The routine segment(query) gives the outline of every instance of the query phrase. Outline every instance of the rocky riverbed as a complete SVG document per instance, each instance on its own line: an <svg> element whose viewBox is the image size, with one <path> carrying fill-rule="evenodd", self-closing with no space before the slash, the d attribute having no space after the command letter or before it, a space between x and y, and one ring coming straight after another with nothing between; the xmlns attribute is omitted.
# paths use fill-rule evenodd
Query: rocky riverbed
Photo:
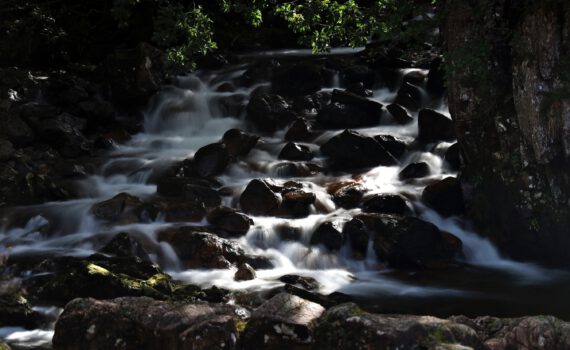
<svg viewBox="0 0 570 350"><path fill-rule="evenodd" d="M153 47L145 46L114 56L99 68L78 67L76 71L42 72L3 69L0 140L0 175L2 274L0 336L15 348L52 346L57 349L101 349L178 348L185 349L336 348L359 349L565 349L570 347L570 324L551 316L493 317L551 313L566 319L570 311L547 300L531 300L517 296L556 286L561 301L570 284L568 274L502 258L490 242L474 233L462 219L464 204L457 176L462 161L447 108L439 56L429 50L417 56L372 46L364 50L342 50L320 56L297 50L210 57L197 73L162 81ZM493 313L493 306L510 300L518 306ZM493 286L482 286L495 278L502 281ZM419 312L433 316L411 316Z"/></svg>

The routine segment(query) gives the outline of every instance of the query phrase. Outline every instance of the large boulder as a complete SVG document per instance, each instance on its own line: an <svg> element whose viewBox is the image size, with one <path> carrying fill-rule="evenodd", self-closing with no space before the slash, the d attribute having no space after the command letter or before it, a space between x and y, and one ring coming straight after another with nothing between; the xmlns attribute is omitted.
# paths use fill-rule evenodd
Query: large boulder
<svg viewBox="0 0 570 350"><path fill-rule="evenodd" d="M410 115L406 109L401 106L397 104L393 103L394 104L391 104L386 107L387 109L390 113L395 121L399 124L403 125L411 123L413 120L412 116Z"/></svg>
<svg viewBox="0 0 570 350"><path fill-rule="evenodd" d="M350 130L345 131L333 137L321 146L321 150L323 154L331 159L334 167L345 169L364 168L378 166L392 166L398 164L398 161L378 142L374 138L365 136Z"/></svg>
<svg viewBox="0 0 570 350"><path fill-rule="evenodd" d="M441 141L450 141L455 139L455 131L453 125L453 121L448 117L431 109L422 109L418 115L418 126L419 132L418 137L421 142L427 143Z"/></svg>
<svg viewBox="0 0 570 350"><path fill-rule="evenodd" d="M131 223L137 221L137 216L135 212L135 209L142 204L142 200L139 198L123 192L118 194L112 198L96 204L92 206L90 212L95 218L111 222Z"/></svg>
<svg viewBox="0 0 570 350"><path fill-rule="evenodd" d="M164 302L144 297L136 298L129 297L110 300L77 299L66 305L64 311L56 323L53 344L55 350L78 349L155 349L159 348L208 350L212 349L227 350L236 348L239 320L236 307L222 304L217 304L174 302Z"/></svg>
<svg viewBox="0 0 570 350"><path fill-rule="evenodd" d="M398 177L401 180L407 180L416 178L420 178L428 176L431 172L429 165L425 162L419 162L415 163L412 163L408 165L403 169L399 172Z"/></svg>
<svg viewBox="0 0 570 350"><path fill-rule="evenodd" d="M377 125L380 121L383 111L382 104L358 95L349 92L338 90L334 90L332 96L331 103L323 108L317 115L317 121L323 128L332 129L352 128L372 126Z"/></svg>
<svg viewBox="0 0 570 350"><path fill-rule="evenodd" d="M226 207L217 207L209 213L207 217L208 221L218 228L219 228L232 235L240 236L246 234L253 223L253 220L246 215L237 211L237 209Z"/></svg>
<svg viewBox="0 0 570 350"><path fill-rule="evenodd" d="M213 143L198 149L194 156L194 164L199 175L203 177L218 175L222 173L226 168L230 159L229 153L224 143Z"/></svg>
<svg viewBox="0 0 570 350"><path fill-rule="evenodd" d="M259 307L253 312L245 330L242 336L241 342L244 348L253 349L311 349L314 341L314 336L313 332L317 321L323 313L326 310L320 305L290 294L280 293Z"/></svg>
<svg viewBox="0 0 570 350"><path fill-rule="evenodd" d="M407 201L401 196L396 194L376 194L365 199L362 205L363 212L376 213L395 214L404 215L408 215L412 213L411 208L407 205Z"/></svg>
<svg viewBox="0 0 570 350"><path fill-rule="evenodd" d="M290 109L290 106L282 96L273 94L261 93L261 94L253 94L246 108L246 120L250 121L257 129L266 132L272 132L285 126L295 120L296 116Z"/></svg>
<svg viewBox="0 0 570 350"><path fill-rule="evenodd" d="M279 153L278 158L281 159L295 161L308 161L314 158L310 148L304 145L292 142L288 142Z"/></svg>
<svg viewBox="0 0 570 350"><path fill-rule="evenodd" d="M448 177L425 187L422 193L422 201L442 215L445 216L459 215L464 213L464 202L462 192L459 181L454 177Z"/></svg>
<svg viewBox="0 0 570 350"><path fill-rule="evenodd" d="M223 134L222 141L226 147L228 154L233 157L238 157L247 155L250 151L257 143L259 139L258 136L249 134L241 130L237 129L230 129Z"/></svg>
<svg viewBox="0 0 570 350"><path fill-rule="evenodd" d="M319 225L312 234L310 241L310 245L324 245L327 249L332 250L339 250L342 246L344 244L345 238L342 232L340 231L339 224L335 222L326 221Z"/></svg>
<svg viewBox="0 0 570 350"><path fill-rule="evenodd" d="M180 259L187 268L229 268L232 264L236 264L244 259L244 251L237 243L220 237L214 234L206 232L200 227L185 226L176 228L167 229L159 232L157 237L159 241L164 241L170 244Z"/></svg>
<svg viewBox="0 0 570 350"><path fill-rule="evenodd" d="M367 254L369 241L370 237L370 233L363 222L357 218L353 218L353 219L345 223L341 232L350 244L351 249L353 258L360 260L365 258Z"/></svg>
<svg viewBox="0 0 570 350"><path fill-rule="evenodd" d="M367 229L373 233L373 248L379 260L387 263L390 267L401 268L434 267L444 266L453 261L455 257L459 255L458 246L444 235L440 231L435 225L413 217L388 214L362 214L355 217L364 223Z"/></svg>
<svg viewBox="0 0 570 350"><path fill-rule="evenodd" d="M265 181L257 179L253 179L247 186L241 195L239 200L240 206L245 212L255 215L267 215L278 208L281 200L268 185Z"/></svg>
<svg viewBox="0 0 570 350"><path fill-rule="evenodd" d="M317 196L313 193L304 191L300 189L292 188L287 188L282 191L282 198L283 198L279 212L281 216L284 216L296 218L307 217L310 213L311 206L315 201Z"/></svg>
<svg viewBox="0 0 570 350"><path fill-rule="evenodd" d="M337 206L343 208L347 209L351 209L357 207L363 199L364 195L367 190L361 183L350 181L340 181L342 182L333 183L327 187L327 191L332 197L332 199Z"/></svg>

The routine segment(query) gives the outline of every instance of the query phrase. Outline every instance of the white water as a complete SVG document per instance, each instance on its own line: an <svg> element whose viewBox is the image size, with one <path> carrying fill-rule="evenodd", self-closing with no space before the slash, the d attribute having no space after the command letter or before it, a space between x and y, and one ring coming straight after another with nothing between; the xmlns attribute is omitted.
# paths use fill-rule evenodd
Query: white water
<svg viewBox="0 0 570 350"><path fill-rule="evenodd" d="M110 227L92 217L88 212L92 205L124 191L145 199L156 193L156 186L147 182L155 170L172 162L190 157L201 147L220 140L225 131L232 128L247 128L241 116L224 116L215 101L233 94L248 95L258 86L237 89L234 93L219 93L214 90L223 82L237 76L244 71L236 68L225 72L180 77L175 85L166 87L151 101L144 120L144 131L109 154L109 159L99 172L82 183L85 199L56 203L49 203L25 209L35 214L24 227L0 230L0 254L44 254L86 256L96 251L117 232L127 231L154 248L151 258L175 278L185 282L207 287L214 285L230 289L249 290L266 289L282 285L277 279L284 274L295 274L315 278L321 285L320 293L330 293L337 290L356 295L376 293L422 297L437 295L460 295L466 292L451 289L417 286L398 281L378 273L380 266L371 247L365 260L353 260L349 249L344 248L339 252L328 252L325 248L308 246L310 235L320 223L330 218L347 222L358 210L345 210L336 208L325 188L327 184L353 178L350 174L334 177L327 175L294 179L273 179L278 183L294 180L302 183L305 189L315 193L325 213L313 210L313 214L303 219L285 219L270 217L253 217L255 224L244 237L236 239L247 253L269 257L276 268L257 271L257 279L239 282L233 280L234 270L185 270L173 250L166 242L156 242L156 231L172 225L161 221ZM456 218L445 219L418 203L423 187L432 182L454 174L448 171L441 156L450 143L441 143L432 149L426 148L406 153L401 160L401 166L377 167L363 174L358 181L370 193L399 193L412 200L422 218L462 239L465 258L469 264L506 271L525 281L540 281L554 276L533 265L514 262L501 257L490 242L463 228ZM238 196L251 179L275 177L278 151L284 146L283 130L262 139L259 146L244 159L231 165L218 179ZM26 331L21 329L2 328L0 337L21 345L36 345L52 337L51 330ZM389 134L411 142L417 135L417 123L405 126L383 125L357 130L368 135ZM398 178L398 173L405 165L422 160L430 165L431 173L427 178L402 183ZM298 242L282 241L275 232L275 227L284 223L300 229L302 239ZM392 102L396 92L381 88L374 91L373 99L386 104ZM341 131L327 131L313 142L318 145ZM237 197L224 197L224 204L235 206ZM50 236L41 232L47 225L51 231ZM313 161L319 164L324 159L318 156ZM445 105L441 105L440 110L447 113ZM206 222L189 223L202 226ZM356 277L361 283L352 284Z"/></svg>

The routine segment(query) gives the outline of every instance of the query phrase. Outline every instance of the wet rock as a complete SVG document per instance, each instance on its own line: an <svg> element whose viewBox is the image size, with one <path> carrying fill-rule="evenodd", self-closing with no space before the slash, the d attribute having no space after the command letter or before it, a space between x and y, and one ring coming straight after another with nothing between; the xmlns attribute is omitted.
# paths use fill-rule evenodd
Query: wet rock
<svg viewBox="0 0 570 350"><path fill-rule="evenodd" d="M446 266L460 253L451 249L448 238L446 239L435 225L413 217L388 214L362 214L355 217L363 221L368 230L373 232L373 248L379 260L395 268L409 268Z"/></svg>
<svg viewBox="0 0 570 350"><path fill-rule="evenodd" d="M391 349L413 349L422 347L428 349L473 349L482 350L486 348L478 338L474 330L464 325L430 316L396 315L378 315L365 312L352 303L347 303L330 308L320 319L315 334L315 348L322 349L336 348L361 350L370 349L386 350Z"/></svg>
<svg viewBox="0 0 570 350"><path fill-rule="evenodd" d="M215 207L221 205L221 197L218 191L205 186L203 186L209 183L198 179L182 177L169 177L159 180L157 187L157 193L167 197L175 197L184 199L196 207Z"/></svg>
<svg viewBox="0 0 570 350"><path fill-rule="evenodd" d="M101 253L113 255L119 257L137 257L145 261L151 261L147 251L144 248L139 242L126 232L120 232L111 239L104 247L99 250Z"/></svg>
<svg viewBox="0 0 570 350"><path fill-rule="evenodd" d="M409 110L416 111L421 108L423 101L423 93L421 89L415 85L411 84L408 82L404 82L398 91L396 98L394 102L395 103Z"/></svg>
<svg viewBox="0 0 570 350"><path fill-rule="evenodd" d="M303 349L310 349L314 340L313 333L315 322L321 316L325 309L321 306L317 304L290 294L280 293L262 305L253 312L241 339L242 343L247 347L253 349L282 349L286 348Z"/></svg>
<svg viewBox="0 0 570 350"><path fill-rule="evenodd" d="M241 208L246 212L255 215L265 215L278 208L281 201L279 197L275 194L265 181L257 179L253 179L247 186L241 195L239 200Z"/></svg>
<svg viewBox="0 0 570 350"><path fill-rule="evenodd" d="M334 90L332 96L331 103L323 108L317 115L317 122L325 128L332 129L351 128L373 126L378 124L382 115L382 104L352 93L339 90Z"/></svg>
<svg viewBox="0 0 570 350"><path fill-rule="evenodd" d="M343 208L348 209L354 208L358 206L363 198L366 191L365 187L358 183L354 182L347 182L346 184L341 182L328 187L328 191L336 205Z"/></svg>
<svg viewBox="0 0 570 350"><path fill-rule="evenodd" d="M7 140L3 139L0 139L0 161L5 161L13 157L15 151L11 142Z"/></svg>
<svg viewBox="0 0 570 350"><path fill-rule="evenodd" d="M324 84L324 80L321 68L317 65L309 63L299 63L292 65L286 65L275 69L272 76L271 81L272 88L276 93L291 96L309 95L320 90Z"/></svg>
<svg viewBox="0 0 570 350"><path fill-rule="evenodd" d="M452 171L459 171L461 163L460 150L459 145L458 143L454 143L447 149L444 155L444 159L447 163L447 164Z"/></svg>
<svg viewBox="0 0 570 350"><path fill-rule="evenodd" d="M288 142L283 148L279 154L277 158L294 161L308 161L313 159L313 155L311 151L307 146L299 144L292 142Z"/></svg>
<svg viewBox="0 0 570 350"><path fill-rule="evenodd" d="M258 136L249 134L241 130L237 129L230 129L223 134L222 141L226 147L228 154L233 157L241 157L247 155L255 146L259 140Z"/></svg>
<svg viewBox="0 0 570 350"><path fill-rule="evenodd" d="M243 263L238 266L238 270L236 272L234 276L234 280L237 281L244 281L251 280L256 278L256 273L253 267L246 263Z"/></svg>
<svg viewBox="0 0 570 350"><path fill-rule="evenodd" d="M356 83L362 83L365 88L372 88L376 80L376 75L374 71L365 65L350 65L349 67L342 71L341 77L345 85Z"/></svg>
<svg viewBox="0 0 570 350"><path fill-rule="evenodd" d="M182 199L179 200L176 199L172 200L161 200L154 202L145 203L137 208L138 216L141 222L151 222L156 220L160 216L167 222L197 222L202 220L206 215L205 205L186 201Z"/></svg>
<svg viewBox="0 0 570 350"><path fill-rule="evenodd" d="M308 290L315 290L320 287L320 283L312 277L308 277L296 275L282 275L278 280L284 283L292 285Z"/></svg>
<svg viewBox="0 0 570 350"><path fill-rule="evenodd" d="M41 323L41 317L37 312L33 311L24 294L20 281L16 280L1 280L0 285L0 327L22 327L28 329L34 329L39 327Z"/></svg>
<svg viewBox="0 0 570 350"><path fill-rule="evenodd" d="M317 227L313 233L310 240L310 245L317 245L321 244L325 246L328 250L339 250L344 243L344 235L339 229L337 224L332 222L324 222Z"/></svg>
<svg viewBox="0 0 570 350"><path fill-rule="evenodd" d="M407 148L407 143L402 140L391 135L387 135L381 134L383 135L377 135L373 138L379 143L389 152L397 159L401 158L404 153L406 152Z"/></svg>
<svg viewBox="0 0 570 350"><path fill-rule="evenodd" d="M245 255L243 259L241 260L245 263L248 264L253 268L257 270L264 270L271 269L275 268L275 266L270 258L269 258L265 256Z"/></svg>
<svg viewBox="0 0 570 350"><path fill-rule="evenodd" d="M34 133L27 123L23 121L20 117L12 113L8 113L0 110L0 137L4 138L11 142L14 146L19 147L26 146L33 142L34 138Z"/></svg>
<svg viewBox="0 0 570 350"><path fill-rule="evenodd" d="M427 186L422 193L422 201L442 215L445 216L459 215L464 213L464 204L462 191L458 180L454 177L449 177Z"/></svg>
<svg viewBox="0 0 570 350"><path fill-rule="evenodd" d="M222 350L235 349L238 319L235 307L222 304L192 304L184 302L163 302L144 297L138 298L120 298L111 300L77 299L68 304L56 323L53 341L54 349L128 349L161 348L207 350Z"/></svg>
<svg viewBox="0 0 570 350"><path fill-rule="evenodd" d="M187 268L228 268L242 259L245 253L237 243L217 236L211 233L205 232L200 232L204 228L186 226L171 229L167 229L158 233L158 240L169 243Z"/></svg>
<svg viewBox="0 0 570 350"><path fill-rule="evenodd" d="M208 214L208 221L218 228L219 228L233 235L241 236L247 233L250 227L254 223L253 220L246 215L242 213L240 213L235 209L227 207L217 207Z"/></svg>
<svg viewBox="0 0 570 350"><path fill-rule="evenodd" d="M307 120L303 118L299 118L293 123L285 135L285 140L294 141L310 141L316 137L316 133L312 132L311 127Z"/></svg>
<svg viewBox="0 0 570 350"><path fill-rule="evenodd" d="M302 229L299 227L295 227L291 226L288 224L281 224L274 227L274 230L281 240L286 241L298 241L301 239L302 235Z"/></svg>
<svg viewBox="0 0 570 350"><path fill-rule="evenodd" d="M452 120L446 116L431 109L422 109L418 115L418 125L419 131L418 138L421 142L428 143L439 141L452 141L455 137L455 133Z"/></svg>
<svg viewBox="0 0 570 350"><path fill-rule="evenodd" d="M89 146L85 137L82 132L84 125L84 121L71 115L64 113L53 119L35 122L33 124L33 129L41 140L56 148L65 157L77 157L83 153L88 152Z"/></svg>
<svg viewBox="0 0 570 350"><path fill-rule="evenodd" d="M372 97L374 92L370 91L372 90L366 89L364 84L360 82L356 82L358 83L352 83L347 86L346 91L347 92L355 94L364 97Z"/></svg>
<svg viewBox="0 0 570 350"><path fill-rule="evenodd" d="M246 109L246 120L250 121L255 127L264 132L272 132L285 126L295 120L296 116L290 111L288 103L280 95L262 93L264 94L252 95L249 103Z"/></svg>
<svg viewBox="0 0 570 350"><path fill-rule="evenodd" d="M380 165L386 166L390 166L398 164L397 160L379 143L373 138L364 136L356 132L349 130L345 131L333 137L321 146L321 150L323 154L331 159L334 167L342 169L348 169L372 167Z"/></svg>
<svg viewBox="0 0 570 350"><path fill-rule="evenodd" d="M397 104L393 103L394 104L391 104L386 107L396 122L401 125L405 125L410 123L414 120L407 110L401 106Z"/></svg>
<svg viewBox="0 0 570 350"><path fill-rule="evenodd" d="M214 143L198 149L194 156L194 164L200 176L207 177L223 173L229 162L229 154L224 143Z"/></svg>
<svg viewBox="0 0 570 350"><path fill-rule="evenodd" d="M431 173L429 165L425 162L420 162L416 163L412 163L406 166L403 170L399 172L398 177L401 180L406 180L416 178L420 178L428 176Z"/></svg>
<svg viewBox="0 0 570 350"><path fill-rule="evenodd" d="M124 192L118 194L112 198L94 205L93 206L90 211L93 216L98 219L113 222L133 223L137 221L137 217L134 211L136 207L142 204L142 200L136 197Z"/></svg>
<svg viewBox="0 0 570 350"><path fill-rule="evenodd" d="M408 215L413 214L411 210L408 206L405 199L402 196L394 194L377 194L368 198L363 202L362 206L363 212L376 213L396 214L403 215Z"/></svg>
<svg viewBox="0 0 570 350"><path fill-rule="evenodd" d="M273 173L278 177L284 178L297 177L305 177L314 176L318 174L322 171L322 168L316 164L311 163L287 162L276 164L273 168Z"/></svg>
<svg viewBox="0 0 570 350"><path fill-rule="evenodd" d="M352 257L356 259L360 260L365 258L367 254L368 246L370 235L364 224L361 220L353 218L353 219L347 222L343 227L342 233L346 238L350 244L352 251Z"/></svg>
<svg viewBox="0 0 570 350"><path fill-rule="evenodd" d="M310 192L306 192L302 190L293 188L287 188L282 191L282 198L283 198L280 209L280 214L284 216L296 218L306 217L310 214L310 210L311 206L316 200L316 195Z"/></svg>
<svg viewBox="0 0 570 350"><path fill-rule="evenodd" d="M407 82L414 85L418 86L422 86L426 80L427 76L423 71L419 70L413 70L406 73L403 77L403 82Z"/></svg>

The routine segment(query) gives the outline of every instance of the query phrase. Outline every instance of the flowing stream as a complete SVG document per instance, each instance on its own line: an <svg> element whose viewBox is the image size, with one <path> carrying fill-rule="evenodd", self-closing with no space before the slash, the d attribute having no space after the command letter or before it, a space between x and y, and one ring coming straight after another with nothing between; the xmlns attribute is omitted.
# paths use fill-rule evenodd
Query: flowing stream
<svg viewBox="0 0 570 350"><path fill-rule="evenodd" d="M282 285L278 278L288 273L315 278L321 285L320 293L343 292L378 310L394 312L455 313L480 314L491 313L497 309L505 314L517 314L513 309L497 306L510 298L513 305L526 305L519 311L557 313L531 297L538 290L548 291L552 286L565 285L552 297L561 298L570 289L567 276L563 273L509 260L502 257L491 243L470 230L458 218L443 218L419 202L423 188L433 181L457 174L448 169L442 157L450 143L442 143L407 153L401 158L401 165L389 167L379 166L361 174L360 181L369 193L401 193L414 204L412 208L419 217L460 238L463 243L464 259L462 268L455 272L402 272L382 268L370 246L365 259L354 260L349 249L333 252L309 245L310 235L319 224L330 218L347 221L361 210L337 208L325 188L327 184L352 178L350 174L338 176L320 174L314 177L280 178L277 155L286 143L283 138L286 129L263 137L258 145L243 159L232 164L218 180L234 194L223 197L225 205L237 207L237 199L250 180L257 178L272 178L276 183L295 180L314 193L327 210L326 215L315 210L308 217L297 219L253 216L254 224L246 235L236 239L247 253L269 257L275 268L257 271L257 278L249 281L234 282L235 269L185 270L171 247L166 243L156 241L156 231L174 224L164 222L160 216L153 222L111 226L99 221L90 214L91 206L123 192L145 199L155 194L157 186L149 182L155 170L192 156L201 147L220 140L227 130L232 128L249 129L242 115L227 116L220 103L224 98L239 96L247 100L254 89L270 84L263 83L229 92L216 92L219 86L240 76L248 67L241 65L214 72L204 72L178 77L174 85L164 87L150 102L144 116L144 130L129 141L108 154L108 159L95 175L79 182L85 197L77 200L48 203L19 209L32 217L24 226L0 229L0 253L19 256L50 255L87 256L95 252L116 233L126 231L153 243L152 259L175 279L205 287L214 285L230 289L267 289ZM49 341L50 330L25 331L21 329L1 328L0 336L23 346ZM387 123L356 131L368 135L388 134L412 141L418 134L416 122L403 126ZM404 182L398 179L398 172L408 164L419 161L429 163L431 175L420 180ZM283 224L298 228L302 234L299 241L282 241L274 229ZM380 88L373 91L372 99L385 104L393 102L397 90ZM249 59L305 55L300 51L291 50L253 55ZM308 146L316 152L318 146L342 130L325 132ZM448 115L444 101L434 101L430 107ZM341 88L337 78L326 90ZM324 158L318 152L313 162L323 162ZM570 315L566 307L558 313L563 316ZM515 302L517 291L526 296ZM41 233L49 225L50 236ZM47 313L54 313L54 309L43 309ZM191 225L207 225L205 221ZM339 52L347 55L353 51Z"/></svg>

